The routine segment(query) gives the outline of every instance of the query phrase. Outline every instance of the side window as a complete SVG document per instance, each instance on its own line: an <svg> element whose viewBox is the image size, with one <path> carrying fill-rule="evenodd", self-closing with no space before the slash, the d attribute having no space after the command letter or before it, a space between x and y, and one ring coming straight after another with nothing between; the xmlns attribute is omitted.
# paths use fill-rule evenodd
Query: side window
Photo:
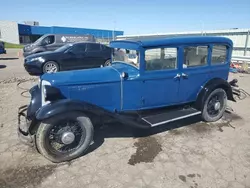
<svg viewBox="0 0 250 188"><path fill-rule="evenodd" d="M47 36L47 37L43 39L42 44L42 45L46 45L53 44L55 41L55 36L53 35L49 36Z"/></svg>
<svg viewBox="0 0 250 188"><path fill-rule="evenodd" d="M208 46L196 46L194 47L185 47L184 50L184 57L183 68L194 67L199 66L203 66L207 65L208 50Z"/></svg>
<svg viewBox="0 0 250 188"><path fill-rule="evenodd" d="M100 51L100 44L93 44L89 43L88 45L87 43L87 51L89 52L96 51Z"/></svg>
<svg viewBox="0 0 250 188"><path fill-rule="evenodd" d="M149 49L145 51L145 57L146 69L147 71L158 70L176 69L177 67L177 48L158 48L154 49Z"/></svg>
<svg viewBox="0 0 250 188"><path fill-rule="evenodd" d="M86 44L76 44L69 50L76 54L83 53L86 51Z"/></svg>
<svg viewBox="0 0 250 188"><path fill-rule="evenodd" d="M211 64L221 64L226 63L227 55L227 47L224 45L215 45L213 46L212 55Z"/></svg>

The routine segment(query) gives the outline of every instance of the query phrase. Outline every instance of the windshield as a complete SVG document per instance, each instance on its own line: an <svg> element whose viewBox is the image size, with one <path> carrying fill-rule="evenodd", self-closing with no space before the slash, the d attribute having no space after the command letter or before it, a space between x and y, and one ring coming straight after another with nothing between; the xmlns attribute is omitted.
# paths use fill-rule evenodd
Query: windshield
<svg viewBox="0 0 250 188"><path fill-rule="evenodd" d="M138 68L139 68L139 51L135 50L119 48L113 48L112 58L112 62L117 61L118 61L132 65Z"/></svg>
<svg viewBox="0 0 250 188"><path fill-rule="evenodd" d="M34 44L38 44L42 42L42 40L48 35L44 35L42 36L35 41Z"/></svg>
<svg viewBox="0 0 250 188"><path fill-rule="evenodd" d="M72 44L67 44L55 50L55 52L62 52L68 49L72 46L74 45Z"/></svg>

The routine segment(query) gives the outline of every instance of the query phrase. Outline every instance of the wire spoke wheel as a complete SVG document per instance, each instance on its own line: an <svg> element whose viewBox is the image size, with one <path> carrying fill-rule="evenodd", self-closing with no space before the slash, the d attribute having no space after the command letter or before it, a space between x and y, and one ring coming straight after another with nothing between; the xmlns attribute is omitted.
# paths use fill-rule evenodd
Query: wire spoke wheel
<svg viewBox="0 0 250 188"><path fill-rule="evenodd" d="M69 154L73 152L79 148L82 144L84 141L86 136L86 132L82 126L80 126L79 122L70 120L69 120L65 122L60 122L52 127L51 128L48 133L47 140L46 138L46 143L48 148L52 153L59 154Z"/></svg>
<svg viewBox="0 0 250 188"><path fill-rule="evenodd" d="M207 98L205 103L204 104L203 113L202 111L202 116L205 121L211 122L219 120L222 117L227 105L227 95L225 91L221 88L217 88L212 92L210 94Z"/></svg>

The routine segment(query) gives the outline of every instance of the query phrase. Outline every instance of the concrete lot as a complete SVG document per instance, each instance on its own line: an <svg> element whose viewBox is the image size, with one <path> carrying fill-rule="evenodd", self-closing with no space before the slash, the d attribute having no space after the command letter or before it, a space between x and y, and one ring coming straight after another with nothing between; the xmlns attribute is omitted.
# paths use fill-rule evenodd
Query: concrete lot
<svg viewBox="0 0 250 188"><path fill-rule="evenodd" d="M24 70L22 66L22 59L6 59L10 58L16 58L14 51L11 57L7 56L0 60L0 66L6 65L6 68L0 68L0 188L14 188L29 187L44 188L52 187L93 188L103 187L112 188L119 187L126 188L183 188L245 188L250 187L250 128L249 124L250 116L250 98L229 105L234 109L234 114L226 114L219 122L211 124L200 122L198 117L181 121L154 129L148 132L135 130L119 124L106 125L96 132L94 142L90 149L88 154L69 163L55 164L51 163L31 148L20 143L16 134L17 122L17 107L28 103L30 99L20 96L22 90L17 88L17 79L12 78L15 76L19 78L31 79ZM250 92L250 75L236 74L229 76L238 78L241 87ZM27 81L21 87L30 88L37 81Z"/></svg>

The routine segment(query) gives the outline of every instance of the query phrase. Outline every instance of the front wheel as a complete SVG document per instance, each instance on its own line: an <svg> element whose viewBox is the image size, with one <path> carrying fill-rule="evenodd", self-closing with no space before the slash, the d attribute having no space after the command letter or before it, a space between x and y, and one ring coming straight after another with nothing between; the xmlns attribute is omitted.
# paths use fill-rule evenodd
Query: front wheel
<svg viewBox="0 0 250 188"><path fill-rule="evenodd" d="M226 109L227 103L227 95L224 89L220 88L217 88L209 94L209 95L205 100L202 112L202 117L205 121L209 122L213 122L219 120L223 115Z"/></svg>
<svg viewBox="0 0 250 188"><path fill-rule="evenodd" d="M45 157L51 161L57 163L71 160L76 158L82 155L88 148L93 138L93 126L91 120L87 116L82 113L76 112L71 112L69 113L61 114L53 117L41 123L37 131L36 136L36 144L39 152Z"/></svg>
<svg viewBox="0 0 250 188"><path fill-rule="evenodd" d="M57 63L53 61L50 61L46 62L43 66L43 73L54 73L59 71L59 67Z"/></svg>

